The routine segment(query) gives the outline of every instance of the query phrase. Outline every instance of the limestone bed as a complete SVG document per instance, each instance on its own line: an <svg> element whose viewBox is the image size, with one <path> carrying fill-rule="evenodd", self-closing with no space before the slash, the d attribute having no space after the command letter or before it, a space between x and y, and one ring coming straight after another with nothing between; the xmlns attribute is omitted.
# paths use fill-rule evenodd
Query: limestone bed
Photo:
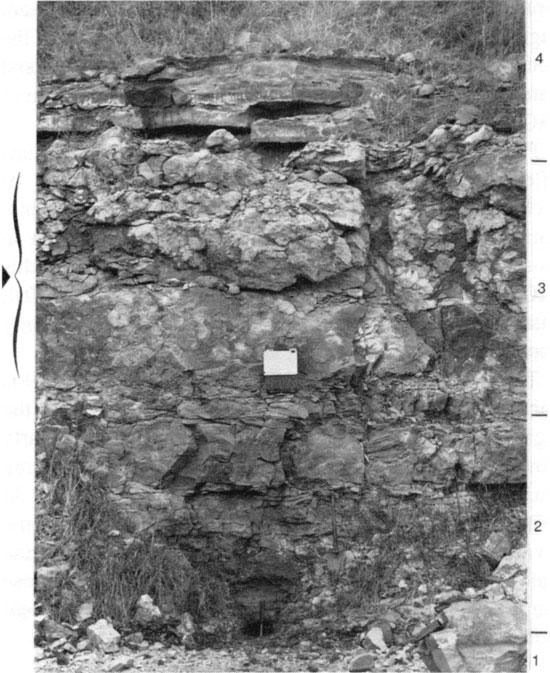
<svg viewBox="0 0 550 673"><path fill-rule="evenodd" d="M249 622L262 602L271 618L294 626L308 614L292 608L332 553L351 564L363 530L384 531L379 512L396 502L443 501L451 492L525 484L525 217L524 136L520 133L500 134L481 122L479 110L459 99L448 119L419 139L383 143L374 136L372 105L396 76L377 59L346 63L293 59L247 59L243 62L155 59L115 75L90 71L43 84L40 91L38 209L38 452L85 450L88 471L101 476L129 536L150 530L194 559L217 563L232 579L232 599ZM296 394L267 394L263 385L262 353L273 347L296 347L299 354L299 380Z"/></svg>

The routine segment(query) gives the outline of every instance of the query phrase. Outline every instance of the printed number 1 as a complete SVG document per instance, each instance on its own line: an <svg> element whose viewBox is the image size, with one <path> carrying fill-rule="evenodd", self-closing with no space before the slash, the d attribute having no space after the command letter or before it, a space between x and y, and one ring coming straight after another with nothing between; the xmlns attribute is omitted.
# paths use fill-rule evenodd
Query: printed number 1
<svg viewBox="0 0 550 673"><path fill-rule="evenodd" d="M538 655L534 655L533 658L535 662L534 665L537 666L538 666Z"/></svg>

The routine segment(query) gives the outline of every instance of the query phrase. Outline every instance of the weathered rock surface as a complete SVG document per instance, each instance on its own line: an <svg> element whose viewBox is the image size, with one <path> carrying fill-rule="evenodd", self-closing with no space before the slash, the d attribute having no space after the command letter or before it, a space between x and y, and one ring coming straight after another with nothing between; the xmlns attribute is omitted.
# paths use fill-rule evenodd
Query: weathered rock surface
<svg viewBox="0 0 550 673"><path fill-rule="evenodd" d="M525 188L525 160L523 155L515 152L495 152L465 159L457 164L448 176L447 182L451 194L459 198L471 198L490 188L502 185Z"/></svg>
<svg viewBox="0 0 550 673"><path fill-rule="evenodd" d="M511 552L511 542L509 536L504 532L494 531L486 541L482 548L482 552L489 561L496 565L500 562L503 557Z"/></svg>
<svg viewBox="0 0 550 673"><path fill-rule="evenodd" d="M348 670L352 672L364 672L373 670L376 660L374 656L366 652L364 653L357 653L353 658L350 663Z"/></svg>
<svg viewBox="0 0 550 673"><path fill-rule="evenodd" d="M329 117L328 113L359 106L359 116L369 118L368 102L387 88L395 77L368 59L344 67L324 61L280 59L256 60L245 59L230 62L226 59L167 59L144 60L144 65L129 69L115 82L96 81L68 83L61 87L46 84L40 91L41 115L38 122L38 132L86 132L99 130L105 122L136 130L183 126L239 128L253 128L253 139L262 142L305 142L328 137L319 129L338 129L341 120L345 130L349 130L350 115ZM301 123L288 116L289 110L302 110L306 115ZM288 119L271 121L274 116ZM366 104L368 112L362 112Z"/></svg>
<svg viewBox="0 0 550 673"><path fill-rule="evenodd" d="M153 600L149 595L145 594L138 599L134 616L134 621L140 625L144 625L159 620L162 616L160 609L155 605Z"/></svg>
<svg viewBox="0 0 550 673"><path fill-rule="evenodd" d="M214 131L206 138L205 143L206 147L211 149L214 148L227 152L237 150L240 144L238 139L235 136L225 129L218 129Z"/></svg>
<svg viewBox="0 0 550 673"><path fill-rule="evenodd" d="M497 568L493 573L493 577L497 580L501 581L505 581L514 577L520 574L525 574L527 569L527 548L521 548L506 556L501 560Z"/></svg>
<svg viewBox="0 0 550 673"><path fill-rule="evenodd" d="M36 569L36 584L38 589L46 589L55 585L59 581L59 577L68 574L70 567L66 561L57 565L40 567Z"/></svg>
<svg viewBox="0 0 550 673"><path fill-rule="evenodd" d="M459 673L473 671L508 671L513 672L523 670L527 648L527 615L525 607L505 600L495 601L482 600L477 602L460 602L452 604L446 611L449 621L447 629L431 634L429 646L439 670L450 670Z"/></svg>
<svg viewBox="0 0 550 673"><path fill-rule="evenodd" d="M134 665L134 659L127 655L123 655L118 657L108 665L107 670L112 673L131 669Z"/></svg>
<svg viewBox="0 0 550 673"><path fill-rule="evenodd" d="M331 534L331 498L336 495L345 538L354 539L378 499L439 494L463 486L525 483L525 249L524 137L483 131L477 110L458 106L451 123L431 125L419 142L374 143L363 133L341 133L373 122L368 100L390 84L393 75L372 64L364 67L286 60L194 62L153 58L118 77L46 85L41 94L41 131L99 131L98 137L73 135L46 142L39 155L38 220L38 369L42 424L37 436L38 450L83 449L88 468L101 478L130 531L162 529L199 552L211 553L213 539L222 540L223 564L246 559L254 571L240 590L242 609L254 616L262 596L275 611L285 604L299 573L279 592L272 592L273 580L316 539ZM265 348L298 348L298 374L295 394L267 394L263 381L262 358ZM282 555L269 573L253 560L263 554ZM170 128L165 137L146 137L131 130ZM323 137L298 149L288 143L306 143L313 128ZM237 126L257 139L229 133ZM520 584L504 595L518 598Z"/></svg>
<svg viewBox="0 0 550 673"><path fill-rule="evenodd" d="M359 438L360 433L344 426L333 424L325 424L316 428L309 434L306 444L298 447L294 456L294 460L297 477L313 481L319 479L336 488L353 485L358 486L362 485L364 470L364 462L363 445Z"/></svg>
<svg viewBox="0 0 550 673"><path fill-rule="evenodd" d="M330 170L349 178L359 180L364 178L366 169L365 158L365 148L358 142L328 141L320 143L309 143L303 148L289 155L286 164L292 167L305 169Z"/></svg>
<svg viewBox="0 0 550 673"><path fill-rule="evenodd" d="M77 622L81 622L89 619L93 616L94 602L87 602L79 606L76 616Z"/></svg>
<svg viewBox="0 0 550 673"><path fill-rule="evenodd" d="M118 652L120 640L120 635L106 619L101 619L96 622L87 628L87 635L92 646L106 653Z"/></svg>

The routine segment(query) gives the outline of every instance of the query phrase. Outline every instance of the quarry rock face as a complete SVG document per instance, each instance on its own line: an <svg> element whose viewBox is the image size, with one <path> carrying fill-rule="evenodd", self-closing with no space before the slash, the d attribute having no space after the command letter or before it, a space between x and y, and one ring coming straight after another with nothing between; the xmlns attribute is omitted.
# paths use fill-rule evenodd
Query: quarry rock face
<svg viewBox="0 0 550 673"><path fill-rule="evenodd" d="M236 557L248 548L248 559L269 551L279 560L269 572L258 566L253 595L243 586L241 604L251 606L263 595L269 609L291 594L292 577L273 595L269 587L306 539L330 534L331 502L336 498L344 535L353 535L371 501L389 502L397 496L434 496L455 484L459 472L464 484L489 486L525 483L524 148L522 136L487 135L477 144L461 142L480 127L472 120L458 132L445 128L429 142L375 142L369 134L369 100L395 76L372 64L350 65L282 59L239 63L154 59L124 72L114 88L97 81L50 82L41 89L38 205L38 380L42 422L37 435L38 450L52 450L67 437L87 454L87 467L101 477L130 530L163 529L199 551L218 538ZM265 348L298 350L295 392L267 393L261 364Z"/></svg>

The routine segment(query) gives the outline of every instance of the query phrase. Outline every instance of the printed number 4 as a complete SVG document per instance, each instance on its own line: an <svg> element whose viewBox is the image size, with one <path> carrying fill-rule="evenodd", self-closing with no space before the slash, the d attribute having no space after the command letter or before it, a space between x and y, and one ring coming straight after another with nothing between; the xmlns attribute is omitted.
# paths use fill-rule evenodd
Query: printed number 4
<svg viewBox="0 0 550 673"><path fill-rule="evenodd" d="M542 53L539 53L535 60L541 64L542 64L543 60L543 58Z"/></svg>

